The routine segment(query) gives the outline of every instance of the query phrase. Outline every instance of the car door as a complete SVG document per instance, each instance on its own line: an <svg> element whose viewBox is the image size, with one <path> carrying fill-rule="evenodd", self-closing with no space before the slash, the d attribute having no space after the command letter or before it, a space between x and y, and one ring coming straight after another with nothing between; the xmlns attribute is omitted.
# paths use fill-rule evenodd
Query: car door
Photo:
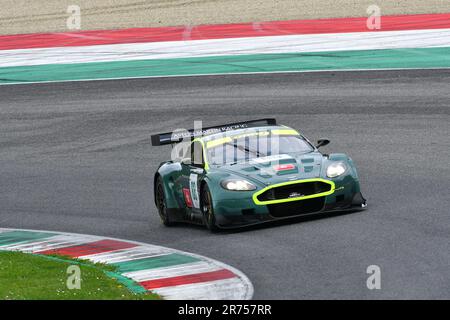
<svg viewBox="0 0 450 320"><path fill-rule="evenodd" d="M185 157L182 162L182 190L185 203L188 210L191 214L191 219L201 215L200 206L200 183L205 173L204 167L205 163L203 153L203 147L200 141L193 141L188 151L190 154L190 158Z"/></svg>

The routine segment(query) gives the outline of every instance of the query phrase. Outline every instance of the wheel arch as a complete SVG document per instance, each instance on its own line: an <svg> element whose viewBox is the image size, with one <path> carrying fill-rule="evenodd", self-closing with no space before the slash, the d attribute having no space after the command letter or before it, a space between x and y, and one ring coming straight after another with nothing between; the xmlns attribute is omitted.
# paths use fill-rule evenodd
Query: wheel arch
<svg viewBox="0 0 450 320"><path fill-rule="evenodd" d="M211 181L205 177L200 183L200 207L203 208L203 193L206 185L208 187L210 200L211 204L212 214L212 219L214 219L210 222L207 221L206 218L203 213L203 209L201 209L202 211L202 216L203 222L206 226L211 232L215 232L218 231L218 227L216 223L216 222L213 197L213 192L210 186L211 186Z"/></svg>
<svg viewBox="0 0 450 320"><path fill-rule="evenodd" d="M214 190L214 180L213 180L209 177L207 176L208 175L204 176L200 183L200 195L205 185L207 185L211 194L211 196L213 196Z"/></svg>
<svg viewBox="0 0 450 320"><path fill-rule="evenodd" d="M159 172L157 172L154 174L153 187L153 196L154 204L157 205L156 200L156 187L159 176L160 178L161 176Z"/></svg>
<svg viewBox="0 0 450 320"><path fill-rule="evenodd" d="M175 170L172 168L173 164L171 163L163 163L154 175L153 188L153 192L154 202L156 206L156 185L159 177L161 179L165 196L166 204L167 208L172 209L172 208L176 209L180 209L180 207L173 189L174 182L173 181L172 174Z"/></svg>

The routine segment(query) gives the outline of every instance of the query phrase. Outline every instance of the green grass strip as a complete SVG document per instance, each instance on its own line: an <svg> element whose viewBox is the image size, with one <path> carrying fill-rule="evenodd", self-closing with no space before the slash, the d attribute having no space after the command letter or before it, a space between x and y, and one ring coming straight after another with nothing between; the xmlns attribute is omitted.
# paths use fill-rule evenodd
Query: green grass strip
<svg viewBox="0 0 450 320"><path fill-rule="evenodd" d="M95 264L85 261L74 260L60 257L28 254L17 252L0 251L0 300L6 299L66 300L71 299L82 300L86 299L90 300L105 299L109 300L124 299L138 300L161 299L157 295L146 292L144 288L137 289L139 285L117 273L116 268L109 265ZM79 265L81 272L81 289L68 290L66 283L68 278L67 269L69 265Z"/></svg>
<svg viewBox="0 0 450 320"><path fill-rule="evenodd" d="M125 277L118 273L109 271L106 271L106 273L110 278L115 279L119 282L123 284L125 286L131 291L136 294L143 294L148 292L145 288L140 285L133 280L129 278Z"/></svg>
<svg viewBox="0 0 450 320"><path fill-rule="evenodd" d="M145 288L140 285L133 280L123 276L117 272L116 273L117 267L111 265L99 264L94 264L86 260L73 259L69 258L52 255L41 255L37 255L42 257L42 258L65 263L74 264L90 268L96 268L103 271L107 275L111 278L116 280L121 283L126 287L132 292L136 294L142 294L148 292Z"/></svg>

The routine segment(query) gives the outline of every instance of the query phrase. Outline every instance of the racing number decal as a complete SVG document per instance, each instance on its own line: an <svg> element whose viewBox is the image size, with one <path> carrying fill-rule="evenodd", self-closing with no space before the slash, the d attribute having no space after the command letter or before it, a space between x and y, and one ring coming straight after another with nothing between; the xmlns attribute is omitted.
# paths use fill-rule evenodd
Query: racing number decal
<svg viewBox="0 0 450 320"><path fill-rule="evenodd" d="M193 173L191 174L190 175L189 182L189 186L192 200L193 206L194 208L198 208L200 207L199 202L198 180L198 175Z"/></svg>

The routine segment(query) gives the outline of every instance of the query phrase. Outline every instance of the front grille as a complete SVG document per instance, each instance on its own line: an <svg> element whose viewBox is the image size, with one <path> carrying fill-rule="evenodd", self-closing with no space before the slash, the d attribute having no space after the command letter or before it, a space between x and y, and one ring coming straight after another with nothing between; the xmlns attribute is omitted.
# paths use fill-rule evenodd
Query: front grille
<svg viewBox="0 0 450 320"><path fill-rule="evenodd" d="M264 192L257 196L257 199L262 202L266 201L287 199L292 198L297 198L326 192L330 191L332 187L330 184L320 181L311 181L309 182L304 182L276 187L268 190Z"/></svg>
<svg viewBox="0 0 450 320"><path fill-rule="evenodd" d="M300 201L296 201L288 202L277 204L271 204L267 206L269 210L270 215L274 217L286 217L299 215L312 213L320 211L324 208L325 197L318 197L316 198L308 199Z"/></svg>

